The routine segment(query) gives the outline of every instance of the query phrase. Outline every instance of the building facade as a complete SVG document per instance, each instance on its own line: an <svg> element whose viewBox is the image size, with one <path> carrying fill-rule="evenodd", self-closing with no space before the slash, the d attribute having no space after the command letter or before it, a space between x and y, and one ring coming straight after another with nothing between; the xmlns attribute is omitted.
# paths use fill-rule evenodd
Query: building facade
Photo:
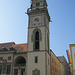
<svg viewBox="0 0 75 75"><path fill-rule="evenodd" d="M6 43L0 44L0 75L25 75L26 64L27 54L27 44L17 44L17 45L13 42L11 43Z"/></svg>
<svg viewBox="0 0 75 75"><path fill-rule="evenodd" d="M65 69L64 65L60 62L60 75L65 75Z"/></svg>
<svg viewBox="0 0 75 75"><path fill-rule="evenodd" d="M27 60L27 44L16 44L13 42L11 43L6 43L0 44L0 75L28 75L26 74L27 70L27 63L28 65ZM32 64L33 68L36 67L34 66L39 67L37 66L38 62L40 67L39 69L41 69L45 70L42 68L47 67L47 71L48 75L72 75L70 73L70 69L66 60L65 57L61 56L62 57L56 57L56 56L53 52L51 49L50 52L48 59L47 57L47 66L42 66L40 63L41 61L43 65L44 61L46 60L43 58L45 56L41 50L41 55L40 53L38 57L40 58L37 58L37 55L38 51L36 54L35 58L29 60L31 61L30 64L31 62L30 66L31 71L32 70L31 66ZM37 72L42 73L37 69L33 70L33 72L36 73L35 75L39 73ZM34 54L35 56L35 51L33 55L32 53L31 56L32 54L31 59ZM42 56L42 58L39 57ZM37 60L40 59L40 61ZM35 63L35 65L34 64L31 63ZM43 70L42 72L44 72Z"/></svg>
<svg viewBox="0 0 75 75"><path fill-rule="evenodd" d="M31 0L31 5L29 9L28 8L27 13L29 18L28 23L28 40L27 44L15 44L14 42L8 43L6 43L0 44L0 75L66 75L68 74L64 74L65 66L65 65L61 63L61 62L50 49L49 30L49 22L51 21L48 11L47 7L47 3L46 0ZM68 70L68 67L67 68Z"/></svg>
<svg viewBox="0 0 75 75"><path fill-rule="evenodd" d="M69 64L64 56L59 56L58 58L63 66L64 66L64 75L71 75L71 69Z"/></svg>
<svg viewBox="0 0 75 75"><path fill-rule="evenodd" d="M27 66L26 75L50 75L50 63L49 65L50 61L50 52L49 48L50 50L49 43L49 26L50 18L47 7L47 3L46 0L31 0L31 6L28 10L27 13L29 17L28 33L28 42L27 57Z"/></svg>
<svg viewBox="0 0 75 75"><path fill-rule="evenodd" d="M54 51L50 50L50 56L51 64L50 62L51 74L49 75L61 75L60 72L60 62L56 56L53 52Z"/></svg>
<svg viewBox="0 0 75 75"><path fill-rule="evenodd" d="M75 75L75 44L70 44L70 48L71 54L72 66L72 71L73 75Z"/></svg>

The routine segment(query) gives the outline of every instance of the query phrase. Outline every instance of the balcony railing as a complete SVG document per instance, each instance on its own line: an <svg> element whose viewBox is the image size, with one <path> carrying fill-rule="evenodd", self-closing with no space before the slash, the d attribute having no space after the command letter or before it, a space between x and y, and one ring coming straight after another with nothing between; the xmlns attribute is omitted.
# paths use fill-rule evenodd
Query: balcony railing
<svg viewBox="0 0 75 75"><path fill-rule="evenodd" d="M27 65L25 64L14 64L14 67L22 66L20 67L25 66Z"/></svg>

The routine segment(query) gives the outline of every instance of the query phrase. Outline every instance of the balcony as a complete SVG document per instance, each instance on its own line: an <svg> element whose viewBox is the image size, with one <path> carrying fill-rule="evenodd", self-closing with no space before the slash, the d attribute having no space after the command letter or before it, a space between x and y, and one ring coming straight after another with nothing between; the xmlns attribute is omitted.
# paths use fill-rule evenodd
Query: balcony
<svg viewBox="0 0 75 75"><path fill-rule="evenodd" d="M14 64L14 67L19 67L19 66L23 67L27 65L25 64Z"/></svg>

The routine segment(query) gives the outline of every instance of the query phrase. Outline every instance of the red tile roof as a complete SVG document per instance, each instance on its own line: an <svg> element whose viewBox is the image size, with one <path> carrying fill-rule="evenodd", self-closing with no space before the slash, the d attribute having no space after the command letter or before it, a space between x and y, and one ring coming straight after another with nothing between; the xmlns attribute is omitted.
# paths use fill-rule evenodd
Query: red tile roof
<svg viewBox="0 0 75 75"><path fill-rule="evenodd" d="M16 52L27 52L27 43L23 44L16 44L12 46L15 50L16 48Z"/></svg>
<svg viewBox="0 0 75 75"><path fill-rule="evenodd" d="M2 47L4 47L9 50L10 47L13 47L13 49L16 49L16 52L27 52L27 43L21 44L16 44L13 42L9 42L11 43L4 43L0 44L0 49L1 51Z"/></svg>
<svg viewBox="0 0 75 75"><path fill-rule="evenodd" d="M4 43L0 44L0 48L1 50L3 46L4 47L8 49L13 45L15 45L15 43L13 42L9 42L11 43Z"/></svg>

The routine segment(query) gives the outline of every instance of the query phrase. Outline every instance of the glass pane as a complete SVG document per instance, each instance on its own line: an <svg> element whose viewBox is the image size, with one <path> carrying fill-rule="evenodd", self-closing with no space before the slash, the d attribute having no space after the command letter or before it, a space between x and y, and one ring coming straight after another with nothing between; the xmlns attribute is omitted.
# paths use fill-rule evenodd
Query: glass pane
<svg viewBox="0 0 75 75"><path fill-rule="evenodd" d="M18 69L14 69L14 75L18 75Z"/></svg>
<svg viewBox="0 0 75 75"><path fill-rule="evenodd" d="M0 75L2 72L2 65L0 65Z"/></svg>
<svg viewBox="0 0 75 75"><path fill-rule="evenodd" d="M35 49L39 49L39 41L38 41L36 42L35 43Z"/></svg>
<svg viewBox="0 0 75 75"><path fill-rule="evenodd" d="M22 69L21 71L21 75L25 75L25 69Z"/></svg>
<svg viewBox="0 0 75 75"><path fill-rule="evenodd" d="M11 65L7 65L7 69L6 74L10 74L11 70Z"/></svg>
<svg viewBox="0 0 75 75"><path fill-rule="evenodd" d="M35 40L39 40L39 32L37 31L35 35Z"/></svg>
<svg viewBox="0 0 75 75"><path fill-rule="evenodd" d="M35 56L35 63L38 63L38 56Z"/></svg>

